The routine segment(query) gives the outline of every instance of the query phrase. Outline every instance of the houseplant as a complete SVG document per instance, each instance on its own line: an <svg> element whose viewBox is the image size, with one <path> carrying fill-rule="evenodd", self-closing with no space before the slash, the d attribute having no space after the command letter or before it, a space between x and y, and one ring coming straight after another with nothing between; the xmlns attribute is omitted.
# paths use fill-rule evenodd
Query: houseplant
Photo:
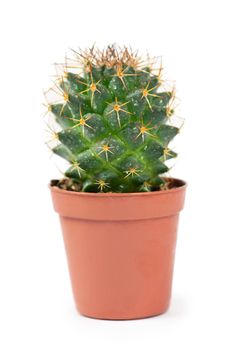
<svg viewBox="0 0 231 350"><path fill-rule="evenodd" d="M67 160L70 164L62 179L51 181L50 188L55 209L60 216L76 307L84 315L97 318L110 319L132 319L161 314L168 308L170 297L177 226L179 213L183 206L186 185L184 181L163 176L168 170L166 160L177 156L169 147L169 143L179 132L179 128L172 125L174 90L167 91L163 88L162 67L153 70L150 64L144 62L134 53L126 48L119 49L115 46L109 46L106 50L100 51L94 48L74 54L77 62L73 64L65 63L62 76L56 81L54 90L61 96L61 101L49 103L48 107L60 129L52 134L57 143L51 147L53 152Z"/></svg>

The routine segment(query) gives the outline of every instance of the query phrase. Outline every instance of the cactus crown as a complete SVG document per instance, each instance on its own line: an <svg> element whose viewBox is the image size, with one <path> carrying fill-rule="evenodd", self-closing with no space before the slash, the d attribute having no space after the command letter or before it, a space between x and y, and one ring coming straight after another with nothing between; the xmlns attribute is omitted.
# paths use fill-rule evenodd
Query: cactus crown
<svg viewBox="0 0 231 350"><path fill-rule="evenodd" d="M65 174L65 178L56 182L56 185L69 190L95 192L136 192L157 190L166 188L168 184L162 175L168 171L165 160L176 157L176 153L169 149L168 144L179 132L179 128L172 126L170 119L173 113L174 89L167 91L163 90L162 71L162 66L153 69L150 63L145 63L138 55L127 48L120 49L113 45L102 51L93 48L85 51L75 52L75 64L65 62L62 76L50 90L57 91L60 101L48 104L48 108L60 127L59 131L54 133L53 138L58 142L51 150L68 161L70 165Z"/></svg>

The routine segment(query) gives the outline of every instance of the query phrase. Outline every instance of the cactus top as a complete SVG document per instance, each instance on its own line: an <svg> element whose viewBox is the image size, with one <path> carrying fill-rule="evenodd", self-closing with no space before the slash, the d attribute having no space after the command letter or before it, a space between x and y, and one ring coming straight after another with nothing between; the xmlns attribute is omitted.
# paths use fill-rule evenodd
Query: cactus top
<svg viewBox="0 0 231 350"><path fill-rule="evenodd" d="M169 147L169 143L178 133L179 129L171 124L170 120L173 113L174 90L169 91L163 90L162 66L154 69L149 62L143 62L137 54L126 48L120 49L114 46L109 46L106 50L100 51L94 48L85 51L75 52L76 62L71 64L67 61L63 66L63 74L55 83L55 89L60 96L60 101L49 103L49 109L61 129L53 135L58 143L51 149L54 153L66 159L70 165L65 174L65 179L59 181L60 187L71 190L94 192L136 192L157 190L166 188L167 184L163 176L168 170L166 160L177 156Z"/></svg>

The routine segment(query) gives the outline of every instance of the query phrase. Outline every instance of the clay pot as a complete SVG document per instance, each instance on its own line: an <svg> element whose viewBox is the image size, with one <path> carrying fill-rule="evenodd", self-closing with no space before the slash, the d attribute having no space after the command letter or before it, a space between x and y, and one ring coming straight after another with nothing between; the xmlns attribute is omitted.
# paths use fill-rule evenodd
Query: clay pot
<svg viewBox="0 0 231 350"><path fill-rule="evenodd" d="M169 190L144 193L93 193L73 192L60 189L56 187L50 187L55 210L59 213L62 227L73 291L77 308L81 314L94 318L107 319L131 319L142 318L157 315L166 311L169 305L170 298L179 212L183 208L186 185L183 181L174 179L175 188Z"/></svg>

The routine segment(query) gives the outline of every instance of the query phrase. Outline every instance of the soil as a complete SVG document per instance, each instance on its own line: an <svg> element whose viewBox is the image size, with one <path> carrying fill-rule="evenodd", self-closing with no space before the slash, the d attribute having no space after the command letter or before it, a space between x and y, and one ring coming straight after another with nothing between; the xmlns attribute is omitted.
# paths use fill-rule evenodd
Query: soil
<svg viewBox="0 0 231 350"><path fill-rule="evenodd" d="M81 184L76 182L72 179L68 178L64 178L60 179L55 179L51 180L50 184L52 187L54 186L65 190L77 192L81 192L82 186ZM182 186L182 181L177 179L171 178L165 178L165 184L160 187L162 188L156 188L152 190L154 191L159 191L168 190Z"/></svg>

